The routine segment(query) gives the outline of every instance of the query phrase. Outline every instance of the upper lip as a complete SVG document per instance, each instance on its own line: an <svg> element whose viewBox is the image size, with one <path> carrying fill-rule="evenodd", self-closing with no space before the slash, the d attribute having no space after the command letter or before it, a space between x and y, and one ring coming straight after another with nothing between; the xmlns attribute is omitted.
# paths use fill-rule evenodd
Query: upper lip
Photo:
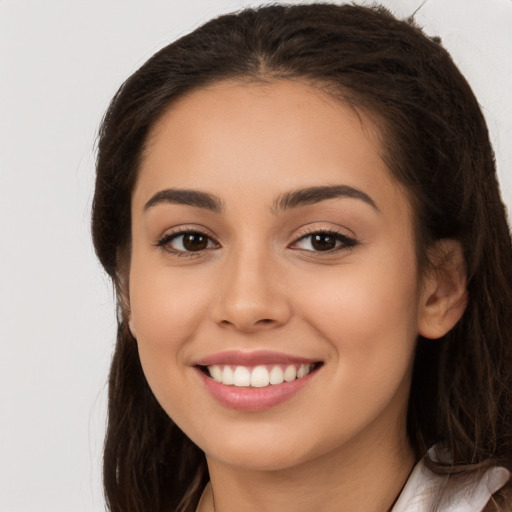
<svg viewBox="0 0 512 512"><path fill-rule="evenodd" d="M301 364L316 363L320 360L311 358L301 357L289 354L265 350L251 351L250 352L238 350L228 350L206 356L194 362L194 366L230 365L239 366L253 366L271 364Z"/></svg>

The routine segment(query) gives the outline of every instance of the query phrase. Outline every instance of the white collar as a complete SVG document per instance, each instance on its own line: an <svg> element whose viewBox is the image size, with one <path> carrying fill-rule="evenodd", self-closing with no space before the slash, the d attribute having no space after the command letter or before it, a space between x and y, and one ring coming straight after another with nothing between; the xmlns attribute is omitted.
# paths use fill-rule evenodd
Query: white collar
<svg viewBox="0 0 512 512"><path fill-rule="evenodd" d="M494 493L507 483L510 477L510 472L502 467L491 468L482 475L479 479L475 479L472 475L458 476L437 475L429 471L422 460L415 467L392 510L394 512L481 512Z"/></svg>

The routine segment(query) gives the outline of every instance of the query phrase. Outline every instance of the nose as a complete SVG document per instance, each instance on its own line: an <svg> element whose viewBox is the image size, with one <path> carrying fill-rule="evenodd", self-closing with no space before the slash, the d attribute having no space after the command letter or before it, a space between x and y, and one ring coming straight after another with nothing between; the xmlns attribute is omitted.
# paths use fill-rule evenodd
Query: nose
<svg viewBox="0 0 512 512"><path fill-rule="evenodd" d="M212 306L211 313L213 321L223 328L233 329L249 333L267 330L285 325L291 317L291 307L288 297L286 284L282 282L282 278L276 265L272 263L271 258L253 253L251 254L238 254L223 262L224 267L218 276L219 284L219 292Z"/></svg>

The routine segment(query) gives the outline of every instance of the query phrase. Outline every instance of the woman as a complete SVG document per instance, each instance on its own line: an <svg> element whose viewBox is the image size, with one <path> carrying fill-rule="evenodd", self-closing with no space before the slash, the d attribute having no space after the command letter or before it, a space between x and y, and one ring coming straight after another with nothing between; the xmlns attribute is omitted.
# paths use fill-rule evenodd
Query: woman
<svg viewBox="0 0 512 512"><path fill-rule="evenodd" d="M471 90L437 40L429 40L412 23L397 21L383 9L332 5L266 7L217 18L157 53L122 86L107 112L100 133L92 230L97 254L115 284L119 301L118 338L109 381L109 422L103 463L106 495L110 510L229 511L263 510L466 511L510 509L511 431L512 247L485 123Z"/></svg>

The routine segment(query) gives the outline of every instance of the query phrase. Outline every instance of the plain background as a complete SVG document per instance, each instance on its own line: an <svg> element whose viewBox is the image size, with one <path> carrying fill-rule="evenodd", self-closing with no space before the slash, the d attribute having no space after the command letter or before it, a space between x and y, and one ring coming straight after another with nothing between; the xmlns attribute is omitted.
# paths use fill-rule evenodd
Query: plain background
<svg viewBox="0 0 512 512"><path fill-rule="evenodd" d="M101 449L105 422L106 378L115 335L113 296L110 285L95 259L88 230L94 177L94 146L97 127L110 99L123 80L164 44L186 33L214 15L261 3L238 0L183 0L151 1L0 0L0 512L79 512L103 510L101 483ZM504 199L512 207L512 0L428 0L415 17L430 35L440 35L473 87L487 118L497 157ZM391 0L382 2L400 16L409 16L420 6L422 0Z"/></svg>

